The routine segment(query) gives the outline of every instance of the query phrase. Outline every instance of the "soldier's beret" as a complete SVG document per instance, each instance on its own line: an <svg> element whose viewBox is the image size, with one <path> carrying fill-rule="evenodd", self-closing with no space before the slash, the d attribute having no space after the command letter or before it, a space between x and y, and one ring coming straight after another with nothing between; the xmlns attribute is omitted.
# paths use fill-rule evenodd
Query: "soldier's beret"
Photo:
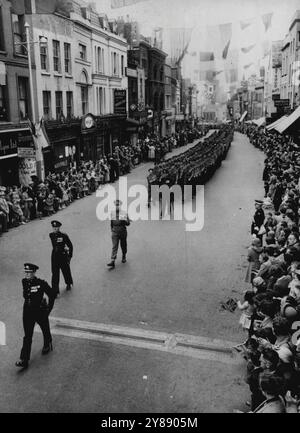
<svg viewBox="0 0 300 433"><path fill-rule="evenodd" d="M59 227L63 224L59 222L60 221L55 220L51 221L52 228L53 227Z"/></svg>
<svg viewBox="0 0 300 433"><path fill-rule="evenodd" d="M31 263L25 263L24 266L24 271L29 271L34 272L38 269L40 268L36 265Z"/></svg>

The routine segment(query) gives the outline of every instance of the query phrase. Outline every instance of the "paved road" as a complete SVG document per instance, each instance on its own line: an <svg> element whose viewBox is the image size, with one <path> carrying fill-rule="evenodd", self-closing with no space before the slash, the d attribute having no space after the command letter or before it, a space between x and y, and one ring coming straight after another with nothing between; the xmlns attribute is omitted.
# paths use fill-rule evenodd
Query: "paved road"
<svg viewBox="0 0 300 433"><path fill-rule="evenodd" d="M100 222L96 217L96 209L99 199L94 195L78 201L55 216L63 223L62 229L69 234L75 246L72 268L75 284L72 292L64 292L54 307L53 316L165 332L205 336L238 342L244 337L237 327L238 315L220 311L220 302L230 296L239 296L244 288L245 256L250 237L249 228L253 210L253 200L263 195L261 176L264 156L249 143L245 136L235 132L235 138L225 161L205 187L205 225L201 232L186 232L182 221L137 221L128 228L128 262L123 265L118 257L116 269L110 272L105 266L110 257L111 245L109 222ZM22 297L20 285L23 264L26 260L40 265L40 277L50 280L50 217L12 230L0 239L1 297L1 319L7 324L7 346L0 346L1 390L0 411L27 411L75 412L80 410L90 412L136 412L229 411L235 407L240 407L248 393L242 379L244 366L206 360L109 343L59 336L54 337L55 351L46 357L40 357L41 335L35 333L31 368L24 373L16 373L14 362L18 357L23 335L21 319ZM152 164L138 166L127 178L128 184L145 183L145 177Z"/></svg>

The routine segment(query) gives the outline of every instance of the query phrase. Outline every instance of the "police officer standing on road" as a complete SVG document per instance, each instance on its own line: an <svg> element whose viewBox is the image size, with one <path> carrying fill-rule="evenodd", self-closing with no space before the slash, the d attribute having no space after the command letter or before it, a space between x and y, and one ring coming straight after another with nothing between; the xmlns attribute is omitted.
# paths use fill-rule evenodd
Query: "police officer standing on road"
<svg viewBox="0 0 300 433"><path fill-rule="evenodd" d="M122 253L122 263L126 263L127 245L127 229L126 227L130 225L130 221L128 215L124 212L119 209L122 203L119 199L114 202L116 207L115 211L111 214L111 223L112 243L112 247L111 262L106 265L112 269L116 268L115 267L115 261L117 257L119 242L120 241Z"/></svg>
<svg viewBox="0 0 300 433"><path fill-rule="evenodd" d="M65 280L66 286L66 290L71 290L73 283L70 266L70 261L73 255L73 246L67 234L60 231L60 228L62 224L58 221L54 220L51 224L53 228L53 232L49 234L52 244L53 248L51 257L52 279L52 287L59 295L59 285L60 269L62 272Z"/></svg>
<svg viewBox="0 0 300 433"><path fill-rule="evenodd" d="M263 225L265 219L265 215L263 209L262 210L263 201L261 200L255 200L255 208L256 210L254 214L253 219L251 226L251 232L252 236L253 234L257 237L262 241L263 234L261 233L261 229Z"/></svg>
<svg viewBox="0 0 300 433"><path fill-rule="evenodd" d="M44 339L44 345L42 350L42 354L46 354L53 350L52 343L52 338L50 330L49 321L48 317L53 307L56 295L55 291L51 288L45 280L37 278L35 274L39 266L29 263L24 264L25 277L22 281L24 302L23 311L23 323L25 335L23 341L23 345L20 356L20 360L16 362L16 366L22 368L27 368L30 358L32 339L35 323L38 323L42 331Z"/></svg>

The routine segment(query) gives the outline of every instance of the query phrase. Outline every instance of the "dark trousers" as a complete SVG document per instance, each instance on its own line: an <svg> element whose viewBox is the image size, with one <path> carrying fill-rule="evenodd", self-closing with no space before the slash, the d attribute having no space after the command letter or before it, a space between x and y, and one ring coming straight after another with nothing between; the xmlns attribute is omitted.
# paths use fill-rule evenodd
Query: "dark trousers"
<svg viewBox="0 0 300 433"><path fill-rule="evenodd" d="M48 346L48 345L52 340L49 323L48 310L44 310L40 308L34 309L24 306L23 311L23 323L24 331L25 335L23 339L23 346L21 350L20 359L24 361L29 361L30 357L33 333L35 324L38 323L42 331L44 340L44 346Z"/></svg>
<svg viewBox="0 0 300 433"><path fill-rule="evenodd" d="M73 281L71 273L69 257L66 255L52 253L51 259L52 277L52 288L58 293L60 292L59 291L60 270L62 271L64 278L66 284L73 284Z"/></svg>
<svg viewBox="0 0 300 433"><path fill-rule="evenodd" d="M124 257L127 253L127 231L123 231L121 232L112 232L112 250L111 259L114 260L117 258L117 254L119 245L119 241L120 242L122 253Z"/></svg>

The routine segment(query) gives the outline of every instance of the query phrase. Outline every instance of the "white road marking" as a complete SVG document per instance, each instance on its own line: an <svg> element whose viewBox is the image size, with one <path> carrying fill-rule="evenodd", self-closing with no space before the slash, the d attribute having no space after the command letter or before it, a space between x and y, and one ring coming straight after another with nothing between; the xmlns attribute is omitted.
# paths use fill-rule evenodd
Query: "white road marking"
<svg viewBox="0 0 300 433"><path fill-rule="evenodd" d="M176 355L183 355L195 358L221 362L229 364L237 364L241 362L239 358L233 354L232 347L238 344L235 342L177 333L169 333L122 326L69 319L64 318L50 317L51 333L54 335L60 335L75 338L79 338L101 342L105 342L152 350L157 350L170 353ZM37 332L41 332L39 327L35 327Z"/></svg>

